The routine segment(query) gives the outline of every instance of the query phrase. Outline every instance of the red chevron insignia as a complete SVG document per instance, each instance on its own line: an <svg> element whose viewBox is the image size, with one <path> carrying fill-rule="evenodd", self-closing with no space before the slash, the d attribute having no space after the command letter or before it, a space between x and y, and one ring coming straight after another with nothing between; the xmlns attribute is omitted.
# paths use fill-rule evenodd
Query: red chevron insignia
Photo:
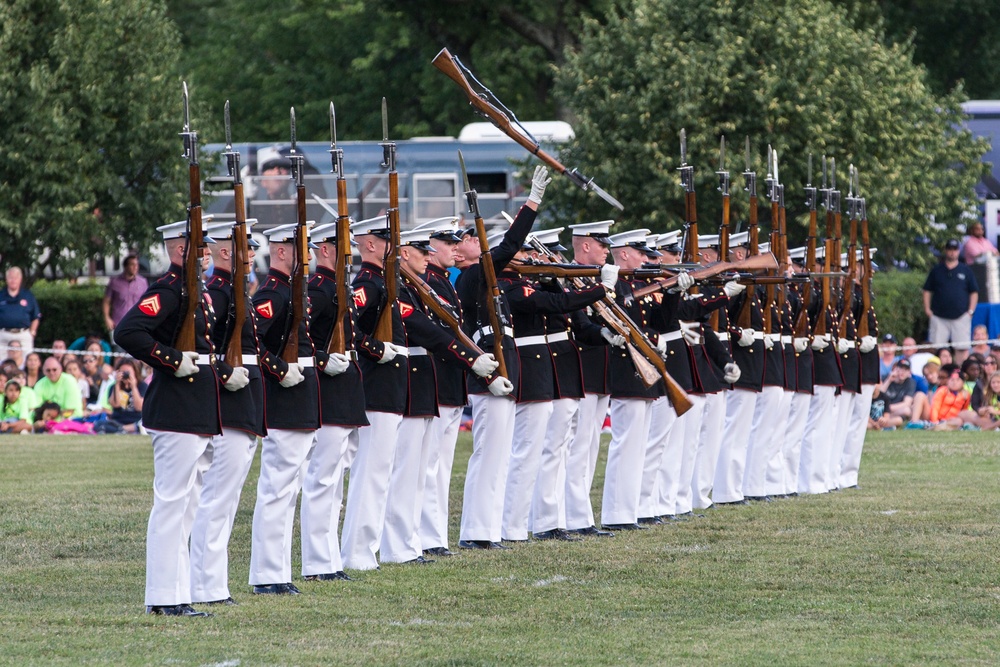
<svg viewBox="0 0 1000 667"><path fill-rule="evenodd" d="M150 316L157 316L161 308L159 294L148 297L142 300L138 305L140 311Z"/></svg>
<svg viewBox="0 0 1000 667"><path fill-rule="evenodd" d="M270 320L273 316L273 310L272 301L268 300L259 304L255 306L256 311L263 317Z"/></svg>

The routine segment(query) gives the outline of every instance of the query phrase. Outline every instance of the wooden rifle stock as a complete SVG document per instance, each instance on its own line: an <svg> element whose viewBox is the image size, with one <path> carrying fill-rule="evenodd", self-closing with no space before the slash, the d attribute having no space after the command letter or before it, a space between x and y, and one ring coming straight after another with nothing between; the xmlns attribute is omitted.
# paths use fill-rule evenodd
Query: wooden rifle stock
<svg viewBox="0 0 1000 667"><path fill-rule="evenodd" d="M390 238L384 262L384 278L387 296L387 303L377 322L374 335L381 343L393 342L393 326L392 317L393 305L398 297L400 226L399 211L398 174L396 170L396 143L388 141L388 124L385 98L382 99L382 106L384 139L382 144L384 155L383 167L388 167L389 202L388 217Z"/></svg>
<svg viewBox="0 0 1000 667"><path fill-rule="evenodd" d="M493 333L493 352L496 360L499 364L497 371L500 376L508 377L503 351L502 340L503 336L502 313L499 309L501 302L501 293L498 285L492 256L489 251L489 246L484 222L478 211L478 205L475 212L475 223L481 250L480 262L487 291L487 307L490 326Z"/></svg>
<svg viewBox="0 0 1000 667"><path fill-rule="evenodd" d="M185 146L185 155L189 162L189 198L187 236L184 257L183 295L184 300L174 344L175 348L182 352L195 352L195 324L197 312L200 307L203 284L201 272L203 254L206 248L203 232L200 169L197 156L197 133L190 129L188 89L184 82L183 89L184 123L182 135Z"/></svg>
<svg viewBox="0 0 1000 667"><path fill-rule="evenodd" d="M861 283L862 314L857 329L858 338L871 335L869 323L872 309L871 296L872 262L871 257L868 222L865 201L862 197L860 201L861 215L861 230L863 265L863 270Z"/></svg>
<svg viewBox="0 0 1000 667"><path fill-rule="evenodd" d="M308 310L308 282L309 260L308 233L306 201L306 192L304 184L304 154L296 150L296 132L294 108L291 108L291 150L289 156L292 167L292 176L296 184L296 221L293 268L290 278L291 288L291 316L288 323L288 329L281 355L282 360L289 364L297 362L300 341L299 330Z"/></svg>
<svg viewBox="0 0 1000 667"><path fill-rule="evenodd" d="M462 329L459 321L452 309L452 305L441 298L433 288L421 277L404 264L400 264L400 271L404 280L415 289L423 304L436 316L449 327L458 341L480 355L484 353Z"/></svg>
<svg viewBox="0 0 1000 667"><path fill-rule="evenodd" d="M691 272L688 274L697 281L711 278L727 271L748 272L777 269L777 262L773 254L769 252L754 256L738 262L719 262ZM633 291L633 298L641 298L653 293L674 287L677 283L677 277L673 276L666 279Z"/></svg>
<svg viewBox="0 0 1000 667"><path fill-rule="evenodd" d="M337 307L336 317L328 349L329 353L346 354L347 346L345 320L350 317L350 303L351 297L348 290L349 274L350 268L353 258L350 243L350 221L346 189L346 179L341 176L337 180L338 213L337 226L337 263L335 272Z"/></svg>
<svg viewBox="0 0 1000 667"><path fill-rule="evenodd" d="M249 310L248 277L251 269L247 236L245 196L240 170L240 153L232 150L229 108L228 99L224 108L224 123L225 127L227 168L233 181L235 212L235 224L232 231L232 315L229 328L229 338L224 355L225 363L233 367L242 367L242 333Z"/></svg>
<svg viewBox="0 0 1000 667"><path fill-rule="evenodd" d="M750 169L750 151L748 138L746 144L746 168L744 175L746 183L745 188L749 194L748 225L748 258L759 256L758 201L756 178L756 173ZM737 318L737 323L739 327L748 329L752 328L752 319L754 295L747 292L744 296L744 300Z"/></svg>

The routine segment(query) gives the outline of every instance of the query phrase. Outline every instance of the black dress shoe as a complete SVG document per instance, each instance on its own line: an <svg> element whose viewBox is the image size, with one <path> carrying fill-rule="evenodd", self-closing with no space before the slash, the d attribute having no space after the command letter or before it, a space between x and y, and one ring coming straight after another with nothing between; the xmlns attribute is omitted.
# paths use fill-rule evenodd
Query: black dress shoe
<svg viewBox="0 0 1000 667"><path fill-rule="evenodd" d="M337 571L339 572L316 574L318 575L308 575L303 577L303 580L308 581L350 580L350 577L343 571Z"/></svg>
<svg viewBox="0 0 1000 667"><path fill-rule="evenodd" d="M744 499L751 502L763 502L768 503L772 502L772 498L766 494L762 496L748 496Z"/></svg>
<svg viewBox="0 0 1000 667"><path fill-rule="evenodd" d="M857 490L861 488L856 484L853 485L845 487L843 487L843 490Z"/></svg>
<svg viewBox="0 0 1000 667"><path fill-rule="evenodd" d="M693 511L689 511L684 513L677 515L678 518L686 519L697 518L705 518L705 514L695 513Z"/></svg>
<svg viewBox="0 0 1000 667"><path fill-rule="evenodd" d="M787 497L792 498L798 497L800 493L796 492L792 492L788 494L787 493Z"/></svg>
<svg viewBox="0 0 1000 667"><path fill-rule="evenodd" d="M713 504L720 506L742 506L749 505L749 501L744 498L739 500L724 502L716 502Z"/></svg>
<svg viewBox="0 0 1000 667"><path fill-rule="evenodd" d="M449 548L442 546L422 550L424 554L427 555L442 557L449 557L455 554L448 549Z"/></svg>
<svg viewBox="0 0 1000 667"><path fill-rule="evenodd" d="M609 531L599 529L595 526L590 526L585 528L568 530L565 532L583 536L614 537L614 533Z"/></svg>
<svg viewBox="0 0 1000 667"><path fill-rule="evenodd" d="M572 541L582 541L581 538L573 536L569 532L562 529L557 528L547 531L543 531L539 533L532 533L535 540L549 540Z"/></svg>
<svg viewBox="0 0 1000 667"><path fill-rule="evenodd" d="M281 583L279 584L253 585L252 593L259 595L263 594L274 595L297 595L301 593L292 583Z"/></svg>
<svg viewBox="0 0 1000 667"><path fill-rule="evenodd" d="M421 565L426 564L430 564L436 561L432 559L426 559L421 555L416 558L406 561L402 564L417 564Z"/></svg>
<svg viewBox="0 0 1000 667"><path fill-rule="evenodd" d="M146 607L146 613L152 615L176 616L193 617L209 617L214 616L209 613L195 610L190 604L181 604L179 605L155 605Z"/></svg>
<svg viewBox="0 0 1000 667"><path fill-rule="evenodd" d="M663 521L658 517L643 517L638 519L638 524L643 525L662 525Z"/></svg>
<svg viewBox="0 0 1000 667"><path fill-rule="evenodd" d="M665 523L681 521L681 519L675 514L667 514L659 517L661 522Z"/></svg>
<svg viewBox="0 0 1000 667"><path fill-rule="evenodd" d="M234 606L238 604L231 596L224 599L205 602L197 602L193 604L219 605Z"/></svg>
<svg viewBox="0 0 1000 667"><path fill-rule="evenodd" d="M603 530L618 531L648 530L648 528L634 523L631 524L606 524L602 525Z"/></svg>
<svg viewBox="0 0 1000 667"><path fill-rule="evenodd" d="M500 542L490 542L489 549L494 550L512 550L512 547L505 545ZM524 542L528 542L525 539Z"/></svg>
<svg viewBox="0 0 1000 667"><path fill-rule="evenodd" d="M459 540L459 547L463 549L478 550L487 550L492 548L492 543L488 540Z"/></svg>

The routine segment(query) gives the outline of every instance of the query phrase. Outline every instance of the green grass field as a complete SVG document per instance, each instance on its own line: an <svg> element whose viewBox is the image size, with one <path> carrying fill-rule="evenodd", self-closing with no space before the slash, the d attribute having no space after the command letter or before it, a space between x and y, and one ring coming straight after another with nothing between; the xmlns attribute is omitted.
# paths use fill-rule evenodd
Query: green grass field
<svg viewBox="0 0 1000 667"><path fill-rule="evenodd" d="M256 464L243 497L231 547L231 586L240 606L215 609L214 619L173 619L143 615L145 525L151 500L151 457L147 439L138 437L0 437L0 664L306 665L677 664L720 665L944 664L995 665L1000 661L1000 557L998 553L1000 442L995 434L904 432L871 435L865 451L860 490L708 511L706 518L580 543L531 543L506 552L466 552L428 566L386 565L380 572L358 573L351 582L296 582L305 594L294 598L252 597L247 588L251 515L255 494ZM463 434L456 459L452 512L454 546L469 439ZM599 503L603 461L599 467L594 500Z"/></svg>

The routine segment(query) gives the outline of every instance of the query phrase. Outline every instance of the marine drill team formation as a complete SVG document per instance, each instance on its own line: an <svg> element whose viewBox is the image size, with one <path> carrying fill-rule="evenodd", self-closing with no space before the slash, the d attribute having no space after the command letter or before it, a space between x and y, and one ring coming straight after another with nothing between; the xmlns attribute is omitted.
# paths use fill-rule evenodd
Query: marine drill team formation
<svg viewBox="0 0 1000 667"><path fill-rule="evenodd" d="M472 558L476 550L508 550L533 540L611 539L615 534L703 516L697 510L856 487L873 389L879 378L866 207L851 167L844 219L833 161L824 158L822 187L805 186L810 222L806 247L786 248L784 194L776 154L768 148L764 194L770 202L770 242L759 243L757 181L747 139L743 195L749 197L748 230L734 234L729 217L729 174L720 158L719 178L723 215L715 235L698 234L694 180L682 131L680 182L685 193L685 228L660 235L641 228L618 232L612 220L569 225L573 259L562 257L561 228L532 232L551 175L562 174L620 207L614 198L534 145L532 152L546 164L535 167L527 200L504 231L488 237L474 190L465 188L473 224L462 228L457 218L443 218L400 232L395 143L383 142L390 207L375 219L351 221L332 103L332 168L338 179L336 221L318 226L307 220L303 154L296 150L294 109L292 115L291 178L296 186L297 220L266 230L270 272L251 298L246 281L256 246L245 212L239 153L232 150L226 105L226 158L236 197L235 221L211 222L202 218L196 134L189 125L186 86L184 140L192 190L187 220L160 227L171 265L115 328L116 344L155 369L143 409L143 423L153 438L154 500L148 524L145 602L147 614L207 616L193 604L236 604L230 592L228 546L242 488L260 442L261 458L253 517L249 583L254 594L293 595L293 518L301 492L301 579L308 581L350 580L346 570L377 570L380 563L428 564L451 555L452 538ZM466 473L459 535L448 536L450 482L460 420L471 403L473 450ZM609 412L611 435L598 522L591 498L602 430ZM206 285L200 271L208 251L216 268ZM818 207L825 212L825 238L820 238ZM351 280L354 249L362 262Z"/></svg>

